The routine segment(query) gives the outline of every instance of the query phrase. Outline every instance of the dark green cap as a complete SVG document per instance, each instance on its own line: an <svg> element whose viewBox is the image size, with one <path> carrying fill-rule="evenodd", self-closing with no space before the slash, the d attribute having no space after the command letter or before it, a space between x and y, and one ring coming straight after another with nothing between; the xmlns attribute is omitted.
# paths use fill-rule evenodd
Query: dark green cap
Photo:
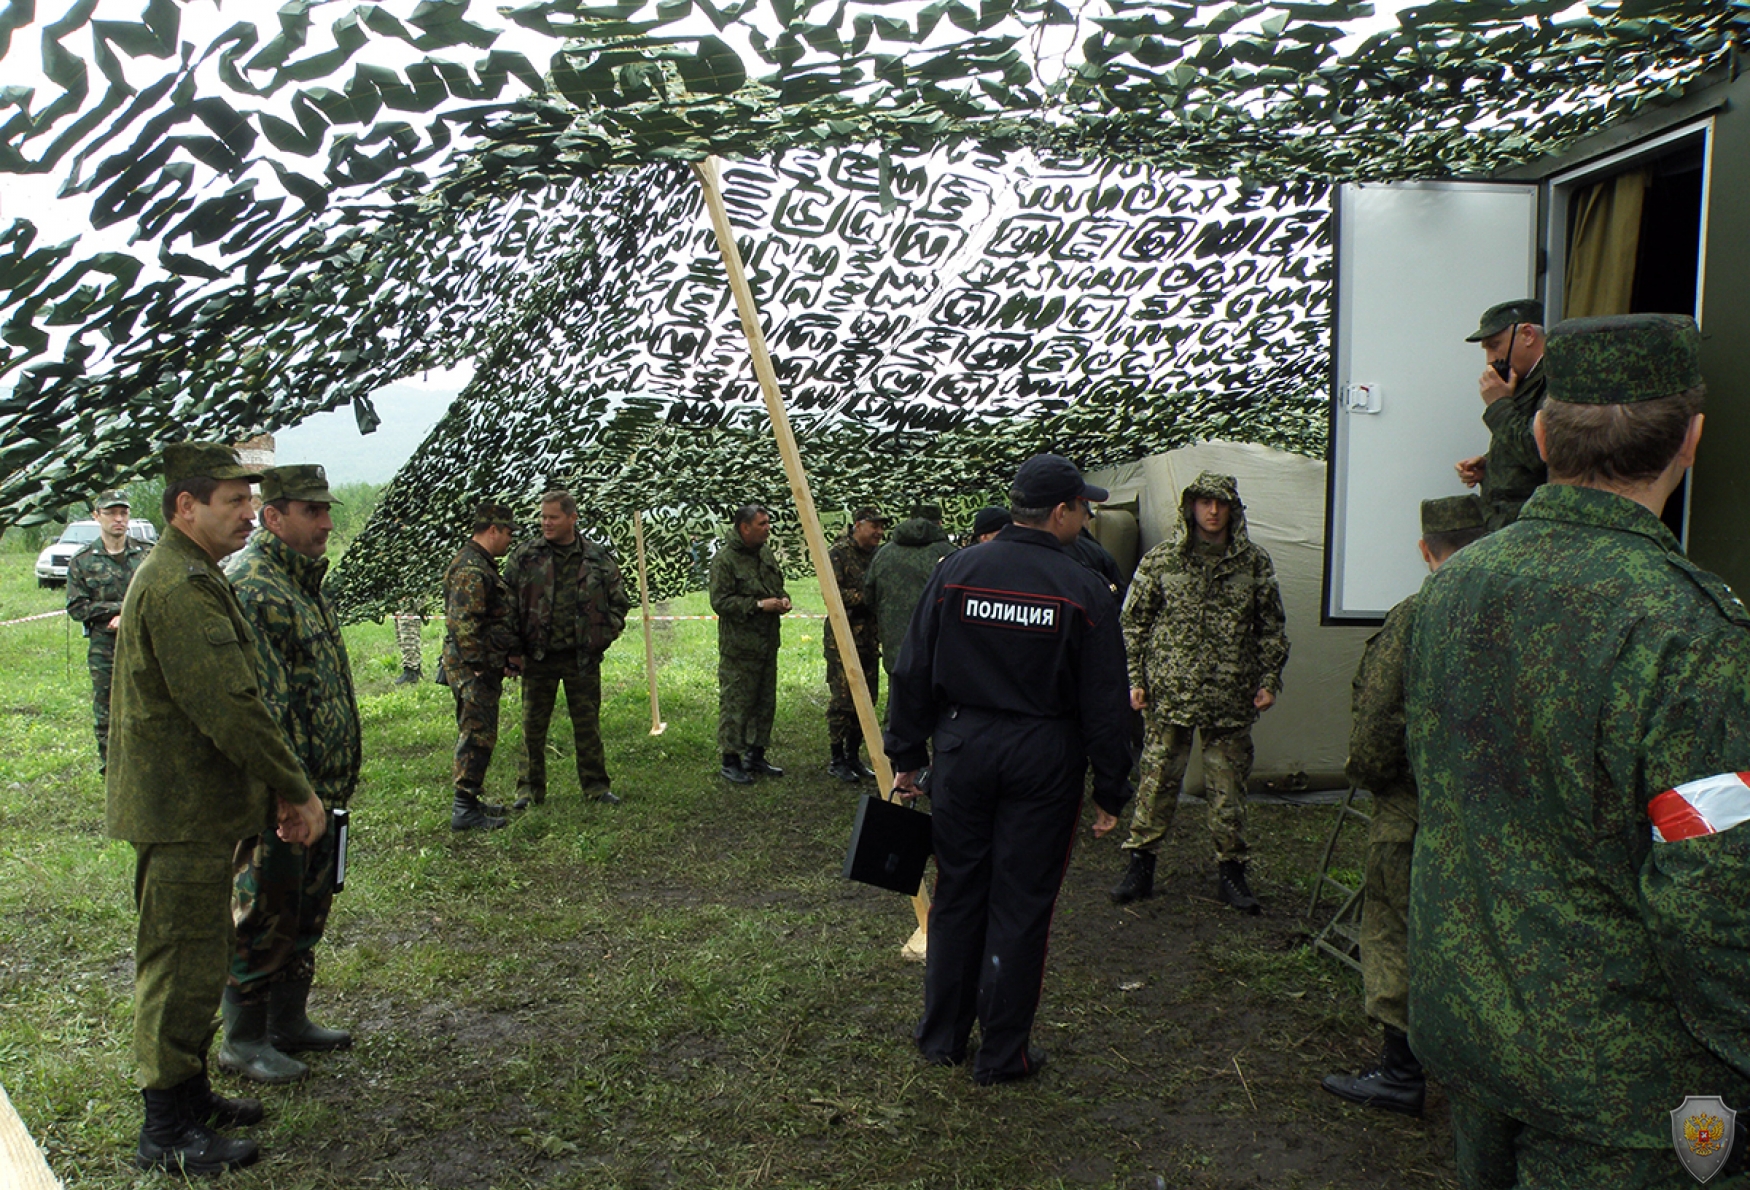
<svg viewBox="0 0 1750 1190"><path fill-rule="evenodd" d="M1550 330L1545 357L1548 398L1568 403L1592 405L1630 404L1667 397L1701 385L1699 332L1692 317L1673 314L1635 314L1565 320Z"/></svg>
<svg viewBox="0 0 1750 1190"><path fill-rule="evenodd" d="M1480 342L1516 324L1542 325L1544 314L1542 303L1534 299L1521 299L1498 304L1485 311L1480 320L1477 330L1466 338L1466 342Z"/></svg>
<svg viewBox="0 0 1750 1190"><path fill-rule="evenodd" d="M852 516L852 523L867 521L884 526L889 524L889 518L882 514L879 509L873 506L865 506L856 510Z"/></svg>
<svg viewBox="0 0 1750 1190"><path fill-rule="evenodd" d="M496 501L486 500L477 505L474 514L474 532L478 533L486 529L496 527L503 528L514 532L517 526L517 520L514 512L508 505Z"/></svg>
<svg viewBox="0 0 1750 1190"><path fill-rule="evenodd" d="M1486 528L1485 506L1479 496L1472 494L1427 500L1421 502L1421 529L1424 537L1432 534L1458 532Z"/></svg>
<svg viewBox="0 0 1750 1190"><path fill-rule="evenodd" d="M170 487L192 478L203 477L219 480L239 479L254 482L262 479L262 474L244 465L233 448L217 443L186 442L167 445L162 452L165 483Z"/></svg>
<svg viewBox="0 0 1750 1190"><path fill-rule="evenodd" d="M115 507L131 507L131 502L124 491L117 489L102 491L92 502L92 508L97 511L101 511Z"/></svg>
<svg viewBox="0 0 1750 1190"><path fill-rule="evenodd" d="M260 497L263 503L283 499L332 504L340 503L329 490L324 468L317 464L294 464L266 469L261 479Z"/></svg>
<svg viewBox="0 0 1750 1190"><path fill-rule="evenodd" d="M927 503L917 503L912 506L911 515L913 519L922 519L939 523L943 518L943 511L940 505Z"/></svg>

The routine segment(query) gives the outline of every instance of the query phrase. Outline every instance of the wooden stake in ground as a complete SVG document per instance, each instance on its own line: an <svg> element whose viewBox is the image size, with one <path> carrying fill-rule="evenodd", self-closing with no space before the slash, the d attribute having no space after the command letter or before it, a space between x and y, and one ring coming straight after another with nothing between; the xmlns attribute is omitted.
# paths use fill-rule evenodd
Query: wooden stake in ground
<svg viewBox="0 0 1750 1190"><path fill-rule="evenodd" d="M652 722L650 735L661 735L667 726L661 719L660 713L652 632L652 613L648 590L646 551L642 531L641 510L634 510L633 523L637 560L640 595L643 618L643 631Z"/></svg>
<svg viewBox="0 0 1750 1190"><path fill-rule="evenodd" d="M746 279L739 250L721 196L716 158L693 164L703 192L785 469L850 688L867 749L880 788L891 798L894 777L884 749L867 682L852 636L849 620L833 572L827 546L798 449L769 356L752 291ZM922 958L926 947L929 901L927 891L921 888L913 900L918 927L901 952L910 958Z"/></svg>

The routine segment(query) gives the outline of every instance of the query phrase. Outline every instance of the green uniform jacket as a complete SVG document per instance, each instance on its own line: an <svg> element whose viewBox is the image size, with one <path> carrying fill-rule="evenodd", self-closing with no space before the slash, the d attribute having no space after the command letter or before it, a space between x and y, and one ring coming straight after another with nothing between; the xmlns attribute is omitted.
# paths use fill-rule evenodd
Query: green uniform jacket
<svg viewBox="0 0 1750 1190"><path fill-rule="evenodd" d="M329 562L300 555L264 529L258 531L245 548L230 558L225 569L256 638L263 696L319 795L330 804L345 805L356 787L361 764L360 721L347 651L338 620L320 592Z"/></svg>
<svg viewBox="0 0 1750 1190"><path fill-rule="evenodd" d="M1721 1095L1729 1105L1750 1101L1750 824L1679 843L1654 843L1647 805L1660 792L1706 776L1750 769L1750 617L1722 581L1690 564L1661 522L1642 506L1604 491L1547 484L1530 497L1518 523L1459 552L1421 589L1406 671L1410 758L1419 783L1421 824L1414 855L1409 932L1411 1041L1416 1054L1453 1090L1536 1127L1619 1148L1663 1148L1671 1143L1669 1112L1689 1096Z"/></svg>
<svg viewBox="0 0 1750 1190"><path fill-rule="evenodd" d="M226 842L258 835L269 821L269 794L300 804L314 792L261 695L255 642L238 600L217 564L180 530L170 527L139 569L123 603L112 690L106 828L110 836L135 842Z"/></svg>
<svg viewBox="0 0 1750 1190"><path fill-rule="evenodd" d="M1376 798L1399 795L1416 798L1416 785L1407 754L1404 690L1404 662L1415 618L1417 595L1410 595L1388 612L1381 630L1368 639L1352 685L1352 728L1345 774L1350 784L1374 794Z"/></svg>
<svg viewBox="0 0 1750 1190"><path fill-rule="evenodd" d="M709 603L718 617L719 652L722 657L758 659L774 655L779 646L782 616L758 610L758 603L763 599L787 596L783 576L769 546L750 547L743 542L734 528L712 560L709 581Z"/></svg>
<svg viewBox="0 0 1750 1190"><path fill-rule="evenodd" d="M442 671L452 688L479 674L501 672L510 656L521 646L514 627L515 612L510 589L499 573L496 560L474 540L468 540L454 558L445 574L444 589L446 632L441 661Z"/></svg>
<svg viewBox="0 0 1750 1190"><path fill-rule="evenodd" d="M1171 724L1232 729L1251 725L1260 715L1252 703L1259 688L1278 693L1289 652L1281 594L1267 552L1249 542L1243 506L1232 488L1204 490L1193 484L1182 495L1180 528L1174 538L1148 551L1131 582L1122 617L1131 686L1143 689L1155 713ZM1190 507L1199 495L1227 500L1232 509L1226 550L1218 556L1204 557L1194 547Z"/></svg>
<svg viewBox="0 0 1750 1190"><path fill-rule="evenodd" d="M864 581L864 604L876 615L884 665L890 672L897 660L919 600L938 562L956 550L941 527L924 518L912 518L897 526L884 546L876 552Z"/></svg>
<svg viewBox="0 0 1750 1190"><path fill-rule="evenodd" d="M1541 358L1520 381L1513 395L1485 407L1483 419L1491 435L1480 492L1486 507L1486 525L1491 532L1513 522L1531 493L1547 481L1547 470L1532 433L1532 424L1546 397L1546 378Z"/></svg>
<svg viewBox="0 0 1750 1190"><path fill-rule="evenodd" d="M130 536L124 539L124 551L119 555L110 555L104 548L101 540L90 543L73 556L68 565L66 593L68 616L83 626L86 635L92 638L92 649L113 649L115 633L108 628L108 621L119 614L129 584L152 547L148 544Z"/></svg>
<svg viewBox="0 0 1750 1190"><path fill-rule="evenodd" d="M876 653L880 643L875 615L865 600L865 577L877 550L864 550L850 537L848 529L846 535L833 544L829 552L833 573L838 585L858 652L865 655ZM823 635L823 649L829 657L837 655L837 647L833 634L829 628Z"/></svg>
<svg viewBox="0 0 1750 1190"><path fill-rule="evenodd" d="M605 652L623 631L629 606L620 569L605 548L578 535L578 573L564 577L577 585L576 615L572 639L583 652L599 655ZM524 655L538 660L546 657L552 632L556 584L560 580L550 542L538 535L512 551L505 563L503 579L513 595L519 634Z"/></svg>

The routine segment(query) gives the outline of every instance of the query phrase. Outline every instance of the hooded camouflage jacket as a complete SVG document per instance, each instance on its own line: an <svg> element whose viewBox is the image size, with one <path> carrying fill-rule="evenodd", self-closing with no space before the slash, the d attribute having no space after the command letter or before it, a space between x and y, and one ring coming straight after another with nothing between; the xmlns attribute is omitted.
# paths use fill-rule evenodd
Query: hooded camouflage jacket
<svg viewBox="0 0 1750 1190"><path fill-rule="evenodd" d="M582 653L602 655L622 633L630 605L619 567L607 550L579 534L577 573L565 577L576 584L575 625L571 638ZM538 660L546 657L553 629L556 583L560 581L552 544L539 534L512 551L504 564L504 581L514 595L517 629L524 655Z"/></svg>
<svg viewBox="0 0 1750 1190"><path fill-rule="evenodd" d="M119 614L129 584L152 546L129 535L124 538L124 549L120 555L109 555L100 539L90 543L75 554L68 564L66 591L68 616L83 626L86 635L93 638L93 649L113 648L114 634L108 627L108 622Z"/></svg>
<svg viewBox="0 0 1750 1190"><path fill-rule="evenodd" d="M332 805L344 805L355 789L361 765L360 721L348 656L338 620L322 594L321 585L329 564L295 552L266 530L257 531L245 548L230 558L225 568L256 639L263 697L319 795Z"/></svg>
<svg viewBox="0 0 1750 1190"><path fill-rule="evenodd" d="M768 545L753 547L743 542L734 526L711 562L709 585L709 603L718 617L719 652L725 657L762 658L775 654L781 637L781 615L761 611L758 606L762 599L786 596L783 575Z"/></svg>
<svg viewBox="0 0 1750 1190"><path fill-rule="evenodd" d="M511 591L498 571L497 561L474 540L466 541L447 569L444 582L446 634L440 663L446 681L454 688L477 674L499 674L520 645L514 625L514 610Z"/></svg>
<svg viewBox="0 0 1750 1190"><path fill-rule="evenodd" d="M1253 701L1258 689L1279 692L1289 649L1280 593L1268 553L1249 542L1244 511L1234 478L1205 472L1182 492L1181 521L1175 537L1149 551L1138 567L1124 604L1123 622L1131 686L1145 691L1152 712L1174 724L1228 728L1248 726L1259 717ZM1192 523L1191 502L1201 496L1228 501L1231 513L1225 550L1198 549Z"/></svg>
<svg viewBox="0 0 1750 1190"><path fill-rule="evenodd" d="M896 526L886 544L876 552L864 581L864 603L876 616L884 665L891 671L907 633L915 608L939 561L956 550L944 530L933 522L923 518L912 518Z"/></svg>

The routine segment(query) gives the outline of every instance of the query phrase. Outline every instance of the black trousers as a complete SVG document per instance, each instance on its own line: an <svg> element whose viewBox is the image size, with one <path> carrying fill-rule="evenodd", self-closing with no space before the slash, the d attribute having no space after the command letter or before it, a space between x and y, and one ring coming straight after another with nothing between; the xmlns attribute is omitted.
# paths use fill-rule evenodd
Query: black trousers
<svg viewBox="0 0 1750 1190"><path fill-rule="evenodd" d="M930 790L938 880L929 920L924 1012L914 1034L921 1053L934 1060L962 1061L975 1019L982 1035L974 1076L1003 1078L1027 1071L1026 1049L1040 999L1051 918L1071 851L1080 810L1086 759L1075 722L1016 718L963 709L937 724Z"/></svg>

